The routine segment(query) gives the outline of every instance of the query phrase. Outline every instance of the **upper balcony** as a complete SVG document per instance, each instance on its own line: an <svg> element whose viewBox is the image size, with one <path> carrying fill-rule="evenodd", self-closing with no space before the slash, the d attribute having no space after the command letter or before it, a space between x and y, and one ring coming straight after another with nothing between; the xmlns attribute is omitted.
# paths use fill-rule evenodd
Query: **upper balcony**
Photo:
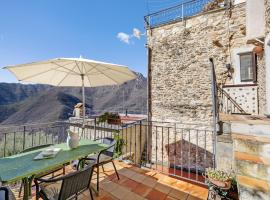
<svg viewBox="0 0 270 200"><path fill-rule="evenodd" d="M224 8L229 5L227 0L220 1L214 0L191 0L187 1L183 1L183 3L179 4L179 5L164 9L154 13L145 16L146 29L151 28L153 28L167 24L175 22L182 21L185 19L192 17L199 14L213 10L220 9Z"/></svg>

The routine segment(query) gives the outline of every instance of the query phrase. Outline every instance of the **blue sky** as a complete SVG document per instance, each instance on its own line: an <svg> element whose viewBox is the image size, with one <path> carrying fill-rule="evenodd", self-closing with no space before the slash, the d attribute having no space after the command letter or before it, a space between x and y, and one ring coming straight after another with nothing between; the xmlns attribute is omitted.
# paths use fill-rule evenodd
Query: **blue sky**
<svg viewBox="0 0 270 200"><path fill-rule="evenodd" d="M134 27L144 32L144 23L143 16L147 14L147 5L146 0L34 0L20 1L7 0L0 3L0 67L37 61L60 57L81 57L126 65L133 70L140 72L146 75L147 67L147 57L144 45L147 39L143 36L139 41L136 37L129 38L129 45L116 37L120 32L128 34L132 34ZM7 71L0 69L0 82L16 82L16 79Z"/></svg>

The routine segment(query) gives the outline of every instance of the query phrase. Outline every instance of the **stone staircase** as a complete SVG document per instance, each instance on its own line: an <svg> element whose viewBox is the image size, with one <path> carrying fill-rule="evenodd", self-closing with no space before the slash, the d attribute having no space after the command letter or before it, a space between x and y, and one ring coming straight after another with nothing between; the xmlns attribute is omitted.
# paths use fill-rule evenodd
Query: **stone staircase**
<svg viewBox="0 0 270 200"><path fill-rule="evenodd" d="M270 137L254 135L247 135L235 133L232 135L234 143L234 159L235 165L237 172L237 179L239 186L240 198L244 200L248 200L250 199L254 200L259 199L270 199Z"/></svg>
<svg viewBox="0 0 270 200"><path fill-rule="evenodd" d="M266 121L257 121L255 120L252 124L249 120L249 123L235 121L237 122L231 122L231 126L233 145L233 149L234 167L236 171L237 175L237 179L239 192L241 200L270 200L270 130L270 124Z"/></svg>

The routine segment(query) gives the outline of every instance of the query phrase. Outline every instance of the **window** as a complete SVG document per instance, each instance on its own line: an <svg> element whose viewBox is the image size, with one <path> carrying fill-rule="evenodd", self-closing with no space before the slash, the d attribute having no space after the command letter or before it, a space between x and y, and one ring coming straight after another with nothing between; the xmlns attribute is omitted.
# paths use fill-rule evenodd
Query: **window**
<svg viewBox="0 0 270 200"><path fill-rule="evenodd" d="M257 77L256 60L256 56L254 53L250 52L246 53L243 53L239 54L240 60L240 76L241 82L256 82Z"/></svg>

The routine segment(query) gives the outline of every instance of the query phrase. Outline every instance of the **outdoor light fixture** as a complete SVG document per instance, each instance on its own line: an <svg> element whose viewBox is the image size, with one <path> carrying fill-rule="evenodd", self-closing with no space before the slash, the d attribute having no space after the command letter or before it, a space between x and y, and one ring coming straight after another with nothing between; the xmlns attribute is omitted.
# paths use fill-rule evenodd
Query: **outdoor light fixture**
<svg viewBox="0 0 270 200"><path fill-rule="evenodd" d="M234 71L230 63L227 63L226 65L227 73L226 71L228 78L232 78L232 74Z"/></svg>

